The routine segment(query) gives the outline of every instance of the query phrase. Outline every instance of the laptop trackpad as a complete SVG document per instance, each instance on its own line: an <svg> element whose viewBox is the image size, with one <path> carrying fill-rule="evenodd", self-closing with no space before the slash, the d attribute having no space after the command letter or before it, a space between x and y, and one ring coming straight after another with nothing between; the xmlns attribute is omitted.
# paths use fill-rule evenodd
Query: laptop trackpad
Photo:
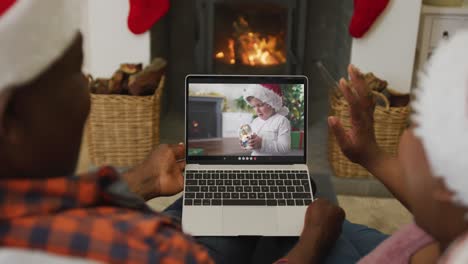
<svg viewBox="0 0 468 264"><path fill-rule="evenodd" d="M250 207L246 206L225 206L223 209L223 234L232 236L245 235L272 235L276 233L277 229L277 211L276 207L260 207L254 206Z"/></svg>

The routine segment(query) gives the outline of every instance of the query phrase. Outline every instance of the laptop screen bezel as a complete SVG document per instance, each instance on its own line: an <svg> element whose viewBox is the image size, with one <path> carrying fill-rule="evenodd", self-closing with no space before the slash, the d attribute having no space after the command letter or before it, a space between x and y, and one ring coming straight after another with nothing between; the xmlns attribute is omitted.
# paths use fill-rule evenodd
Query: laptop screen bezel
<svg viewBox="0 0 468 264"><path fill-rule="evenodd" d="M213 75L191 74L186 76L185 83L185 125L186 159L186 164L200 164L223 165L251 165L274 164L306 164L307 160L307 141L308 119L308 80L306 76L300 75ZM233 83L243 83L247 84L256 83L276 83L281 84L285 83L296 84L304 84L304 133L303 138L304 152L304 156L264 156L256 160L240 160L233 156L188 156L188 121L189 85L192 83L224 83L228 84Z"/></svg>

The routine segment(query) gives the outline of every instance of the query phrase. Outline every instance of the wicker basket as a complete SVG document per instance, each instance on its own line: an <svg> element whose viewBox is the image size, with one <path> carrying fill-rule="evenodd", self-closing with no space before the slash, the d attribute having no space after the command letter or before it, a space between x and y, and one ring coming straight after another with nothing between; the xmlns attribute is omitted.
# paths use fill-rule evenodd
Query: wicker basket
<svg viewBox="0 0 468 264"><path fill-rule="evenodd" d="M155 146L159 144L159 131L161 102L164 86L165 78L162 76L158 86L153 95L147 96L113 95L91 94L91 110L87 125L87 142L90 159L93 164L98 166L109 165L120 167L129 167L141 163Z"/></svg>
<svg viewBox="0 0 468 264"><path fill-rule="evenodd" d="M381 149L392 155L396 155L399 141L401 135L407 126L408 117L410 110L409 106L401 107L391 107L386 97L382 93L373 92L385 102L385 106L381 106L377 105L374 114L374 128L377 142ZM368 171L361 166L348 160L342 153L340 148L333 133L329 130L328 141L328 156L330 164L335 176L346 178L367 178L372 176ZM339 118L346 130L350 128L350 119L349 106L343 97L334 94L330 96L330 114Z"/></svg>

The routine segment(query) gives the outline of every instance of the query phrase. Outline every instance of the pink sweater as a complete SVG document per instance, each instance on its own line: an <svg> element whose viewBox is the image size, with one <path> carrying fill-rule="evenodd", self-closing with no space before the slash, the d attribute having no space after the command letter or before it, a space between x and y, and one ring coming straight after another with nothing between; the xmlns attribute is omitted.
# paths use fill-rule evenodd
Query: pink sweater
<svg viewBox="0 0 468 264"><path fill-rule="evenodd" d="M411 223L403 227L387 239L382 242L378 247L358 262L360 264L373 264L375 263L384 264L388 263L397 264L409 263L411 256L419 250L433 241L432 237L431 237L422 230L414 223Z"/></svg>

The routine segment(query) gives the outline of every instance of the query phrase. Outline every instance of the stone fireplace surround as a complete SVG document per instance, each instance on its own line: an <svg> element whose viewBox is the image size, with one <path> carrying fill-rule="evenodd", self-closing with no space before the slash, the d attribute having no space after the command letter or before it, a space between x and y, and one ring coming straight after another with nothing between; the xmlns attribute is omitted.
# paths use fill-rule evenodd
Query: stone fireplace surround
<svg viewBox="0 0 468 264"><path fill-rule="evenodd" d="M282 74L305 74L309 79L309 95L311 99L327 97L327 89L318 72L316 66L316 61L322 61L336 77L344 76L346 67L349 62L351 42L347 29L352 12L352 1L329 0L325 1L308 1L268 0L287 6L292 2L296 2L298 6L305 5L304 10L300 10L304 15L303 36L298 36L298 39L303 39L303 52L300 56L301 66L298 71L289 71ZM185 76L190 73L212 73L209 69L199 67L197 49L197 40L200 36L197 13L197 1L173 0L168 14L155 24L151 31L151 57L162 57L168 59L166 105L163 112L184 116L184 84ZM318 112L313 106L308 108L312 112ZM202 2L219 1L223 0L199 0ZM261 3L267 0L254 0ZM246 0L238 0L235 2L241 2Z"/></svg>

